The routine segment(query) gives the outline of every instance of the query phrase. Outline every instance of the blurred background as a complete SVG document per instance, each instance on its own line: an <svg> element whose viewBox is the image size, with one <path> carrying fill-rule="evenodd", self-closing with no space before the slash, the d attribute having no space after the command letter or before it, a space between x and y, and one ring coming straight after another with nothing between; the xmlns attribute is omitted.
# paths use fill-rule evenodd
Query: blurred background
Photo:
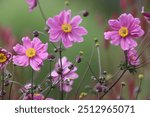
<svg viewBox="0 0 150 117"><path fill-rule="evenodd" d="M82 25L87 29L89 33L84 38L84 42L76 44L71 48L65 50L63 54L65 56L67 56L70 61L75 61L76 56L79 55L79 52L82 51L84 52L83 60L78 66L78 73L80 77L74 83L72 92L68 94L68 99L73 99L73 95L76 93L78 85L82 78L85 71L88 66L87 66L86 62L88 62L91 56L94 47L94 54L92 57L91 68L93 69L94 73L98 75L98 67L97 52L94 43L94 38L97 37L99 41L100 45L101 60L102 66L102 70L107 72L109 74L113 75L118 69L119 64L123 59L123 53L119 47L115 47L110 45L107 41L104 40L103 32L109 29L107 22L109 18L117 18L121 14L125 12L129 13L130 11L134 16L139 17L142 21L142 26L146 33L149 27L148 23L144 19L141 14L141 7L145 5L145 10L150 12L150 6L149 8L150 0L89 0L68 0L69 4L68 8L72 10L73 16L79 14L83 17L83 21L81 25ZM24 0L0 0L0 46L1 46L10 51L13 52L12 48L17 42L21 42L21 38L27 35L32 38L32 31L36 30L44 32L45 23L41 15L38 7L33 10L34 11L29 13L28 6ZM133 99L132 96L134 92L135 88L138 84L138 80L137 76L141 73L145 76L143 81L142 90L141 94L139 95L139 99L147 99L150 95L149 89L150 85L150 73L149 75L150 68L148 64L145 67L138 70L137 74L133 75L126 74L122 80L127 83L127 85L124 90L124 95L125 99ZM46 17L46 18L55 16L57 14L65 8L64 4L66 0L39 0L42 8ZM15 80L25 84L30 82L31 75L31 71L30 67L26 68L15 66ZM86 88L89 87L94 87L95 83L91 78L92 74L89 70L86 74L81 86L78 95L82 92L89 93L84 99L95 99L95 95L88 92ZM36 84L40 83L43 78L48 74L48 62L45 62L44 66L43 66L41 71L35 74L36 80L35 78ZM115 99L119 95L119 91L120 83L108 94L105 99ZM57 99L58 91L57 89L54 89L49 96ZM14 89L18 86L14 86L13 91L14 91L14 95L13 99L17 99L20 92ZM43 36L39 36L43 42L47 42L49 39ZM149 47L144 55L141 61L149 55ZM83 15L83 11L89 11L89 16L85 17ZM54 53L53 49L51 45L49 45L49 52ZM11 73L11 66L9 70ZM142 38L138 40L140 42Z"/></svg>

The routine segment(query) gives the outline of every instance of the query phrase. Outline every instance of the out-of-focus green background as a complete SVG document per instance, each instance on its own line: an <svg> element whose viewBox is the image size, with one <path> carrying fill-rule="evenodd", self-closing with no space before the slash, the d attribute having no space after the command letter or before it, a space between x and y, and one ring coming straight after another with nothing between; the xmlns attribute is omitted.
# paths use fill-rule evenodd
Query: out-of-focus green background
<svg viewBox="0 0 150 117"><path fill-rule="evenodd" d="M90 13L88 17L83 17L83 21L81 25L83 25L88 31L89 32L87 36L85 36L85 40L83 43L73 44L75 45L71 48L67 49L66 50L62 55L67 56L70 61L74 61L76 56L79 54L79 51L84 51L84 55L83 62L79 64L78 65L78 73L80 77L75 81L75 84L73 89L72 94L75 92L79 82L87 66L85 61L89 61L92 51L93 46L94 48L94 40L93 40L96 36L99 40L100 44L101 57L102 69L107 71L109 73L113 74L117 69L117 67L120 63L123 57L122 54L123 54L119 47L116 47L112 46L108 49L107 50L104 46L104 39L103 34L107 26L107 20L111 18L114 14L121 14L122 12L120 6L120 0L69 0L70 3L69 7L72 11L73 16L74 15L81 14L81 11L86 10ZM29 12L28 7L25 1L26 0L0 0L0 25L4 26L9 27L12 29L13 33L18 39L20 43L23 36L29 35L32 39L32 31L37 30L45 32L44 31L45 23L42 18L39 10L38 7L33 10L33 12ZM65 0L40 0L41 6L47 18L49 17L53 17L54 16L64 9L64 4ZM20 81L25 83L29 81L31 76L31 70L28 68L17 67L18 71L19 70L24 73L19 75L19 79ZM45 77L48 72L48 62L45 62L45 64L40 72L35 74L39 74L36 80L38 84L39 81ZM98 75L98 66L96 50L95 49L94 55L92 59L91 67L96 74ZM91 81L91 76L90 72L87 72L86 77L84 81L80 91L84 91L84 89L83 89L85 85L91 85L92 79ZM44 42L48 42L48 38L43 37L45 36L40 36L41 40ZM148 83L150 83L149 79L147 78L145 83L144 88L148 88ZM50 47L49 52L53 52L52 49L51 45L48 47ZM143 93L149 94L147 90ZM128 12L129 12L131 8L130 7ZM143 70L139 72L143 72ZM143 89L146 90L148 89Z"/></svg>

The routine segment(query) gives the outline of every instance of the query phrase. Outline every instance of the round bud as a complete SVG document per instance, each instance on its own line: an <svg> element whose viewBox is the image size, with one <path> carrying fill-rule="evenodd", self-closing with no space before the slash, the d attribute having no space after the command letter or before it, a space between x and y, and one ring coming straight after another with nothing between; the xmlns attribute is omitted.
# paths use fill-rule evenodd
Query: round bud
<svg viewBox="0 0 150 117"><path fill-rule="evenodd" d="M138 77L139 79L143 79L144 77L144 75L143 74L139 74Z"/></svg>
<svg viewBox="0 0 150 117"><path fill-rule="evenodd" d="M123 86L126 86L126 83L125 82L121 82L122 87Z"/></svg>
<svg viewBox="0 0 150 117"><path fill-rule="evenodd" d="M55 58L56 57L52 54L49 54L48 56L48 60L54 60Z"/></svg>
<svg viewBox="0 0 150 117"><path fill-rule="evenodd" d="M48 32L49 31L49 27L47 25L44 29L45 32Z"/></svg>
<svg viewBox="0 0 150 117"><path fill-rule="evenodd" d="M84 12L83 10L83 16L85 17L89 16L89 12L85 10Z"/></svg>
<svg viewBox="0 0 150 117"><path fill-rule="evenodd" d="M39 35L39 33L36 29L34 32L33 30L33 35L34 37L38 37Z"/></svg>

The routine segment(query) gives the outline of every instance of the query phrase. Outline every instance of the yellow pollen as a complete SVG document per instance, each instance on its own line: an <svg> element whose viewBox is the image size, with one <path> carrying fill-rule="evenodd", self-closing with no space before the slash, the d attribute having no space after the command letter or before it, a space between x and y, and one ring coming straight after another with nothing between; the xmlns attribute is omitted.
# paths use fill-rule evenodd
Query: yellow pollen
<svg viewBox="0 0 150 117"><path fill-rule="evenodd" d="M62 30L66 33L68 33L72 31L72 26L69 24L66 23L61 26Z"/></svg>
<svg viewBox="0 0 150 117"><path fill-rule="evenodd" d="M125 27L121 27L119 30L119 35L122 37L126 37L128 34L128 29Z"/></svg>
<svg viewBox="0 0 150 117"><path fill-rule="evenodd" d="M34 57L36 54L36 52L34 48L30 48L26 50L26 56L30 58Z"/></svg>
<svg viewBox="0 0 150 117"><path fill-rule="evenodd" d="M40 94L39 93L35 93L34 96L40 96Z"/></svg>
<svg viewBox="0 0 150 117"><path fill-rule="evenodd" d="M7 61L7 58L5 54L4 53L0 53L0 63L3 63Z"/></svg>

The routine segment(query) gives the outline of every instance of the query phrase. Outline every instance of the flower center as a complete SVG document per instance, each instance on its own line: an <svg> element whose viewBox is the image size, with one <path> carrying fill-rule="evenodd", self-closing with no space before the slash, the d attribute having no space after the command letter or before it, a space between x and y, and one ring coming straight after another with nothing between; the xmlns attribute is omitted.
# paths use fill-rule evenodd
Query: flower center
<svg viewBox="0 0 150 117"><path fill-rule="evenodd" d="M30 58L34 57L36 54L36 52L34 48L30 48L26 50L26 56Z"/></svg>
<svg viewBox="0 0 150 117"><path fill-rule="evenodd" d="M66 23L61 26L61 27L64 32L67 33L71 32L72 28L73 27L69 24Z"/></svg>
<svg viewBox="0 0 150 117"><path fill-rule="evenodd" d="M125 27L121 27L119 30L119 35L122 37L126 37L128 34L128 29Z"/></svg>
<svg viewBox="0 0 150 117"><path fill-rule="evenodd" d="M3 63L7 61L7 58L5 54L4 53L0 53L0 63Z"/></svg>

